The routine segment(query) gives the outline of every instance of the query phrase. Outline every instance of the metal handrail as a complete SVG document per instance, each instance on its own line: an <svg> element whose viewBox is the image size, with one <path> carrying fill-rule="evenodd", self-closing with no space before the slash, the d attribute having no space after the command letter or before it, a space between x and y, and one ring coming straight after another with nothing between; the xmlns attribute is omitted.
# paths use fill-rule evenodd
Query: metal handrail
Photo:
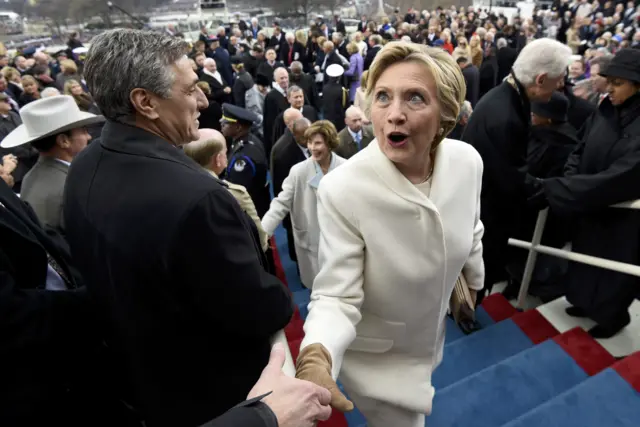
<svg viewBox="0 0 640 427"><path fill-rule="evenodd" d="M507 241L509 245L525 249L529 251L524 270L517 302L516 308L521 309L525 309L525 302L532 276L534 271L538 253L541 253L593 266L639 277L640 277L640 266L574 252L568 250L560 249L540 244L548 215L548 208L539 212L531 243L523 240L511 238ZM621 203L610 206L614 208L633 209L640 210L640 199Z"/></svg>

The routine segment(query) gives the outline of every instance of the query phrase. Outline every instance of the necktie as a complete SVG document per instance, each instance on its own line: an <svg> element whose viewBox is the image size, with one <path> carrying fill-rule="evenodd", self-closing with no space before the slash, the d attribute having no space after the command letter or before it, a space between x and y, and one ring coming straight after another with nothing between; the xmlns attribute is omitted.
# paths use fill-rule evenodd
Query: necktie
<svg viewBox="0 0 640 427"><path fill-rule="evenodd" d="M287 65L290 65L292 61L293 47L293 45L291 44L289 45L288 62L289 64Z"/></svg>
<svg viewBox="0 0 640 427"><path fill-rule="evenodd" d="M359 133L357 133L355 137L355 139L358 149L359 152L361 148L361 134Z"/></svg>

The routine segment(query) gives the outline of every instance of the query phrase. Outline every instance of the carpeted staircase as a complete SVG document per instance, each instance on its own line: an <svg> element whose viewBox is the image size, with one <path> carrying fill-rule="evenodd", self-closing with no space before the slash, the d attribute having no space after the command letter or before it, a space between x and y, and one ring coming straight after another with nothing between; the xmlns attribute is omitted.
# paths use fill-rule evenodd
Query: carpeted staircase
<svg viewBox="0 0 640 427"><path fill-rule="evenodd" d="M433 374L432 381L436 389L433 410L426 423L428 427L634 427L640 426L640 352L618 361L582 329L576 328L561 334L536 310L519 312L500 294L487 297L476 313L483 329L466 337L452 321L448 318L443 362ZM301 286L294 264L289 260L285 231L280 227L276 232L275 239L277 247L275 254L278 276L290 287L297 307L296 314L285 331L293 357L297 357L300 343L304 335L302 328L306 315L310 292ZM357 410L347 414L334 413L329 421L318 424L325 427L366 427L366 422L363 416Z"/></svg>

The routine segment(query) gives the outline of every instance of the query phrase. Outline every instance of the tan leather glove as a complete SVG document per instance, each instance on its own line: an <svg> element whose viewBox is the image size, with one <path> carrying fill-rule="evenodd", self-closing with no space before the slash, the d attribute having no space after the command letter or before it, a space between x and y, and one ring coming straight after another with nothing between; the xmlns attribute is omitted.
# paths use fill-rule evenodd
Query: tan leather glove
<svg viewBox="0 0 640 427"><path fill-rule="evenodd" d="M354 410L354 405L342 393L333 379L331 374L332 368L332 359L327 349L322 344L316 343L304 348L299 354L296 365L296 378L309 381L327 389L331 394L331 406L335 409L342 412L348 412Z"/></svg>

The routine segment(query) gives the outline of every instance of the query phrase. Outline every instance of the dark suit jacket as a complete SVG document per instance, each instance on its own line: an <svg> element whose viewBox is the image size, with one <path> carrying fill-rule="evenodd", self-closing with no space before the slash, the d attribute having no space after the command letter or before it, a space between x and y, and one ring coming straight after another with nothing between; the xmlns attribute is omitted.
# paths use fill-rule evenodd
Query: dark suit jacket
<svg viewBox="0 0 640 427"><path fill-rule="evenodd" d="M357 144L349 132L348 127L345 126L338 134L339 146L334 150L336 154L346 159L348 159L354 155L359 151ZM362 126L362 137L360 145L360 150L364 149L374 138L373 132L371 126Z"/></svg>
<svg viewBox="0 0 640 427"><path fill-rule="evenodd" d="M223 184L190 159L179 149L157 136L135 127L107 121L101 138L76 157L68 175L64 210L68 240L78 266L87 280L89 292L101 302L100 310L109 319L107 340L126 365L138 406L148 426L198 426L223 413L244 400L268 361L273 334L285 326L292 315L292 303L288 291L279 280L264 271L267 263L258 238L252 234L253 224Z"/></svg>
<svg viewBox="0 0 640 427"><path fill-rule="evenodd" d="M272 141L277 142L284 133L287 128L284 122L283 116L284 112L282 112L276 117L272 137ZM318 120L318 114L315 108L310 105L304 105L302 111L303 117L307 118L311 123L312 123Z"/></svg>
<svg viewBox="0 0 640 427"><path fill-rule="evenodd" d="M263 112L263 141L266 155L268 160L270 158L271 148L276 141L272 139L274 131L277 116L289 107L289 104L286 97L276 89L272 89L265 97Z"/></svg>
<svg viewBox="0 0 640 427"><path fill-rule="evenodd" d="M369 69L375 57L382 47L383 46L377 45L376 46L370 47L369 48L365 57L363 66L363 70L366 71Z"/></svg>
<svg viewBox="0 0 640 427"><path fill-rule="evenodd" d="M211 98L215 100L219 104L227 103L232 101L231 93L228 94L224 92L225 87L230 87L226 80L221 73L222 84L215 78L203 72L200 76L200 80L208 83L211 89Z"/></svg>
<svg viewBox="0 0 640 427"><path fill-rule="evenodd" d="M47 232L41 226L35 214L27 204L20 200L4 182L0 180L0 224L0 358L5 367L0 384L0 426L23 427L53 423L67 426L96 425L127 425L110 417L113 413L106 410L108 387L94 376L106 367L97 365L97 356L101 348L97 322L93 315L93 309L78 271L72 267L67 243L52 231ZM70 282L70 291L50 291L45 289L48 266L47 252L57 262Z"/></svg>

